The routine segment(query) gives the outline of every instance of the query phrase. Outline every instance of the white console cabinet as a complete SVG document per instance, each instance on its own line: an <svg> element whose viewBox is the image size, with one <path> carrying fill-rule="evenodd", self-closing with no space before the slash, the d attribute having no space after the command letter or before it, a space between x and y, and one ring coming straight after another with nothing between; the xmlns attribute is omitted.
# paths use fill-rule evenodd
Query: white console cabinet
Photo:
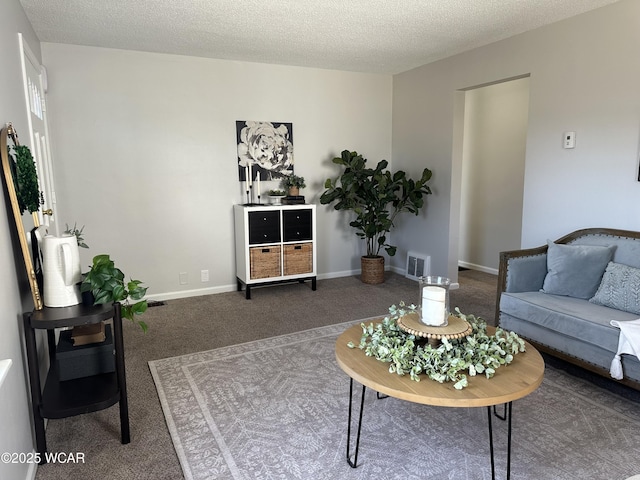
<svg viewBox="0 0 640 480"><path fill-rule="evenodd" d="M234 212L236 255L236 271L238 291L241 291L244 284L247 299L251 298L251 287L295 280L302 282L312 280L312 290L316 290L316 212L315 205L304 204L300 205L234 205Z"/></svg>

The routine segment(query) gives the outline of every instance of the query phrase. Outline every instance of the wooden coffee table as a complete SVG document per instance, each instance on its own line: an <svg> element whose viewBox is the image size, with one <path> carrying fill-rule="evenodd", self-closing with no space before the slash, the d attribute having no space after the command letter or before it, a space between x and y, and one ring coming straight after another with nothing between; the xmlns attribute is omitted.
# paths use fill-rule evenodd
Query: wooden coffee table
<svg viewBox="0 0 640 480"><path fill-rule="evenodd" d="M364 401L367 386L381 394L416 403L447 407L487 407L492 476L495 480L495 471L492 422L492 411L499 418L508 422L507 462L507 479L510 479L512 402L524 397L537 389L543 380L545 364L539 352L530 344L526 342L526 352L517 354L512 363L499 368L493 378L487 379L483 374L468 378L469 385L461 390L456 390L451 382L442 384L425 377L419 382L411 380L409 375L401 376L388 371L388 364L367 356L358 347L362 334L362 327L358 324L351 327L338 337L336 344L336 358L340 367L350 378L350 393L347 450L347 460L350 466L356 469ZM353 389L354 380L362 385L362 390L355 448L353 459L351 453L351 436ZM498 415L495 405L505 405L503 416ZM495 327L487 327L489 335L494 333ZM348 348L348 342L353 342L356 348Z"/></svg>

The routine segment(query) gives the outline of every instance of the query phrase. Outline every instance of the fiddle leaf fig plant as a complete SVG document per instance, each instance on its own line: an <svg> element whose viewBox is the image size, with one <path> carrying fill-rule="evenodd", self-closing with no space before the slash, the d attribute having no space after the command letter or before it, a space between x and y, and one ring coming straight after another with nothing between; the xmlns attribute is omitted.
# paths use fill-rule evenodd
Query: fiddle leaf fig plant
<svg viewBox="0 0 640 480"><path fill-rule="evenodd" d="M424 204L424 196L432 193L427 183L431 179L432 173L428 168L424 169L420 178L416 180L407 177L404 171L391 172L387 170L388 162L382 159L374 168L367 168L366 159L355 151L343 150L340 157L333 158L332 162L345 168L337 179L327 179L324 186L325 190L319 199L322 204L334 204L334 210L353 211L356 219L350 222L350 226L354 227L358 236L366 241L368 257L378 256L382 247L392 257L396 252L396 246L390 245L387 240L387 235L393 227L396 216L403 211L418 215Z"/></svg>
<svg viewBox="0 0 640 480"><path fill-rule="evenodd" d="M367 356L371 356L380 361L389 363L389 372L401 375L409 374L411 379L418 382L421 374L441 383L446 382L454 382L455 389L461 389L468 386L467 373L470 377L482 373L488 378L492 378L500 366L511 363L517 354L525 351L525 342L516 333L497 328L494 335L488 335L485 322L478 317L463 314L456 308L457 315L471 325L473 332L469 336L458 339L442 339L441 345L433 346L428 343L424 344L415 336L405 332L397 325L397 320L402 316L418 310L414 305L406 306L402 301L399 306L393 305L389 308L389 314L378 324L361 324L363 332L359 346ZM357 348L351 341L348 347Z"/></svg>
<svg viewBox="0 0 640 480"><path fill-rule="evenodd" d="M121 303L122 316L139 325L145 333L148 329L147 323L135 317L147 311L148 303L143 298L148 288L142 286L143 281L133 280L125 281L125 276L121 270L117 268L108 254L102 254L94 257L92 266L81 284L81 292L91 292L94 297L94 305L117 302Z"/></svg>

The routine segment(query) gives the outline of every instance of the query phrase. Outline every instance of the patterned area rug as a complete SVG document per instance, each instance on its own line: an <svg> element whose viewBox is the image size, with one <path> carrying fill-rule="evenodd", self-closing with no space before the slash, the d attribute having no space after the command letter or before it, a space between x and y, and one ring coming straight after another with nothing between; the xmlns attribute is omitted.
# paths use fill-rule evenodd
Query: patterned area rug
<svg viewBox="0 0 640 480"><path fill-rule="evenodd" d="M349 380L335 362L335 340L350 324L329 326L199 353L149 362L170 433L186 479L302 479L306 480L361 479L491 479L486 408L456 409L418 405L392 398L379 400L369 389L365 401L363 427L357 469L350 468L345 460ZM511 479L583 479L622 480L640 472L640 405L551 367L547 367L543 384L537 391L513 404L513 442ZM494 432L498 478L505 478L506 452L506 425L494 418Z"/></svg>

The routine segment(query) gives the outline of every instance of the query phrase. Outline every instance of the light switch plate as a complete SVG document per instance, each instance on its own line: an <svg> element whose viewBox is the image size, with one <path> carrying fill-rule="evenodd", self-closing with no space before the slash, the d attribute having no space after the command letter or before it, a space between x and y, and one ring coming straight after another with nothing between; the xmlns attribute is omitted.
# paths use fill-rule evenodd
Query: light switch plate
<svg viewBox="0 0 640 480"><path fill-rule="evenodd" d="M575 147L575 132L566 132L564 133L563 142L563 148L568 149L576 148Z"/></svg>

